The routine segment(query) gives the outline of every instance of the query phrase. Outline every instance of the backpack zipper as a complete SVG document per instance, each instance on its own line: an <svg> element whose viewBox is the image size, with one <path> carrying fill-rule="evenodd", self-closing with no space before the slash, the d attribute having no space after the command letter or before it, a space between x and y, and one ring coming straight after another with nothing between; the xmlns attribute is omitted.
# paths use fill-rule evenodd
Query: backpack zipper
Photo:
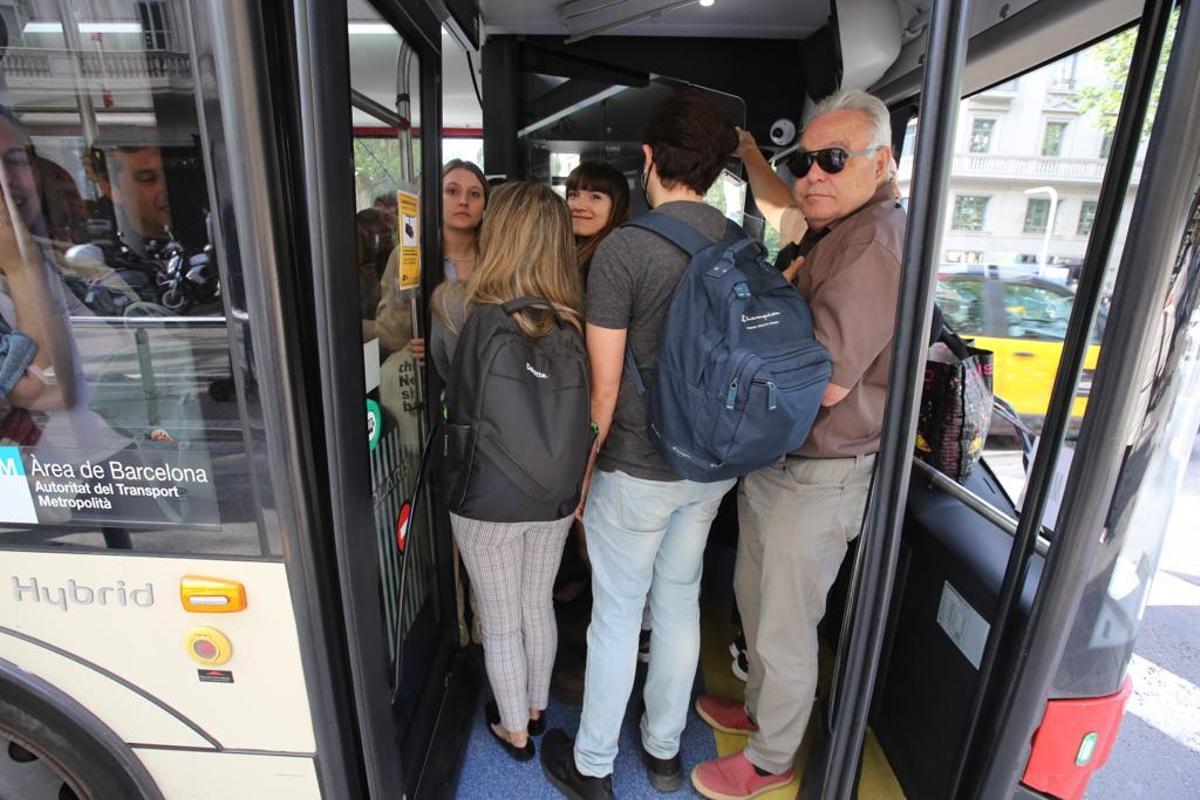
<svg viewBox="0 0 1200 800"><path fill-rule="evenodd" d="M760 379L754 379L751 384L765 387L767 390L767 398L768 410L776 410L777 406L777 386L773 381Z"/></svg>

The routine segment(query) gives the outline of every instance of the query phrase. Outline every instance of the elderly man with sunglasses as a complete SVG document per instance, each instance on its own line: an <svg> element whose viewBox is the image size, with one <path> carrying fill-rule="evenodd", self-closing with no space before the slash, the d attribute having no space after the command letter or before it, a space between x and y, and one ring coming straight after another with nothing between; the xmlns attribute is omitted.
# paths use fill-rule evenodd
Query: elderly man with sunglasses
<svg viewBox="0 0 1200 800"><path fill-rule="evenodd" d="M812 310L816 337L831 351L832 376L810 436L801 448L776 464L744 477L738 489L739 533L735 590L748 646L749 673L744 703L710 696L697 699L697 713L718 730L750 736L745 750L698 765L691 775L694 786L703 796L725 800L754 797L793 781L795 756L808 725L816 694L818 667L818 625L825 612L826 595L861 524L881 431L897 299L905 215L893 195L889 115L881 100L860 91L842 91L821 102L801 135L800 146L787 165L795 181L791 190L772 170L749 135L742 131L737 155L744 159L758 208L786 242L795 242L783 263Z"/></svg>

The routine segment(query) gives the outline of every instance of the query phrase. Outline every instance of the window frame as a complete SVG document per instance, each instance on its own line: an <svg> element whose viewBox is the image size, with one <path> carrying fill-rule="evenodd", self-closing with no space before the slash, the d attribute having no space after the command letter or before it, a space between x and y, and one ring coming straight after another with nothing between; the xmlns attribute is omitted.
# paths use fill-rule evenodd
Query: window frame
<svg viewBox="0 0 1200 800"><path fill-rule="evenodd" d="M980 194L954 194L954 203L951 210L951 230L960 232L975 233L980 233L986 230L988 210L992 196ZM979 218L978 227L964 227L959 224L960 203L969 200L982 200L982 206L979 210Z"/></svg>
<svg viewBox="0 0 1200 800"><path fill-rule="evenodd" d="M1040 157L1049 158L1059 158L1063 157L1063 152L1066 146L1067 137L1071 122L1069 120L1057 119L1048 119L1043 122L1042 133L1040 140L1039 153ZM1057 144L1057 152L1051 153L1047 152L1047 136L1052 128L1059 128L1061 131Z"/></svg>
<svg viewBox="0 0 1200 800"><path fill-rule="evenodd" d="M980 155L991 154L999 121L998 117L987 115L975 115L972 119L967 143L968 153ZM983 149L975 149L977 129L980 123L988 123L986 141Z"/></svg>

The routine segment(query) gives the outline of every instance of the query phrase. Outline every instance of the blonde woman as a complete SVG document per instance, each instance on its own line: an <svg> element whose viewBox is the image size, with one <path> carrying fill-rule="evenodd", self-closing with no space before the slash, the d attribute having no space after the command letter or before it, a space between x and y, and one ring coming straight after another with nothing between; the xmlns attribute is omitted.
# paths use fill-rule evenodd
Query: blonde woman
<svg viewBox="0 0 1200 800"><path fill-rule="evenodd" d="M491 732L515 760L527 761L535 755L531 735L542 733L557 642L557 631L552 602L552 587L573 516L539 522L492 522L451 515L453 533L478 600L486 668L494 697L487 710ZM495 190L482 226L480 262L467 280L444 283L434 293L429 353L441 375L450 375L457 338L473 309L533 295L549 302L572 332L582 338L583 294L570 216L565 203L544 183L512 183ZM528 337L544 336L558 325L546 311L529 310L515 313L514 321Z"/></svg>

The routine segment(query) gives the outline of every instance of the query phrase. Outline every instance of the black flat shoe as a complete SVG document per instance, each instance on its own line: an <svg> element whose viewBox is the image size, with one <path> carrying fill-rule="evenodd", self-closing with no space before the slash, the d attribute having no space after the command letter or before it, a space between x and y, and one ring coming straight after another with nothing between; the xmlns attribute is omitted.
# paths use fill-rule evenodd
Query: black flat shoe
<svg viewBox="0 0 1200 800"><path fill-rule="evenodd" d="M650 754L643 745L641 749L642 758L645 765L649 782L655 790L661 793L669 793L677 791L683 787L684 779L681 757L678 753L670 759L661 759Z"/></svg>
<svg viewBox="0 0 1200 800"><path fill-rule="evenodd" d="M574 800L615 800L611 774L600 778L583 775L576 769L573 752L573 741L560 729L552 729L547 732L542 746L541 761L543 772L549 782L565 796Z"/></svg>
<svg viewBox="0 0 1200 800"><path fill-rule="evenodd" d="M525 746L518 748L496 732L492 726L501 724L498 708L494 700L490 700L485 707L486 718L489 732L513 759L519 762L526 762L532 760L535 755L535 747L532 739L528 739Z"/></svg>
<svg viewBox="0 0 1200 800"><path fill-rule="evenodd" d="M527 732L529 736L541 736L545 731L545 721L544 710L543 715L536 719L530 719L527 726Z"/></svg>

